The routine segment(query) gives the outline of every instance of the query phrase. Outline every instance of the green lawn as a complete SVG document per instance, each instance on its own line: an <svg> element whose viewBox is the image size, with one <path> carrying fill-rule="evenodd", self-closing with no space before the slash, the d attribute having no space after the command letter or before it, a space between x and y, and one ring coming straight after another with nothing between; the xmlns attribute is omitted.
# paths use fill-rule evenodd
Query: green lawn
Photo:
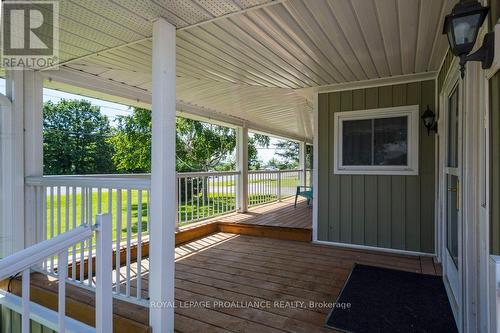
<svg viewBox="0 0 500 333"><path fill-rule="evenodd" d="M47 236L57 235L60 231L64 232L68 226L70 230L74 222L73 211L73 203L76 201L75 209L76 213L76 225L80 225L82 214L82 193L76 193L74 201L72 194L60 195L60 205L61 209L60 214L61 219L59 224L57 206L58 208L57 196L54 192L54 209L52 213L51 196L47 195ZM122 190L121 207L119 214L117 214L117 193L113 190L112 199L112 211L113 239L116 239L117 231L117 216L121 215L121 238L126 237L127 231L127 190ZM130 192L131 209L130 214L131 234L137 234L139 222L139 216L138 191L134 190ZM142 208L141 217L142 231L147 231L147 192L142 190ZM98 212L98 192L92 193L92 207L91 211L92 221L95 222L95 216ZM108 213L108 191L102 191L101 200L101 213ZM84 216L88 217L90 212L86 206ZM68 217L69 221L66 221L66 212L68 206ZM52 214L54 217L52 222ZM53 234L50 230L54 230Z"/></svg>
<svg viewBox="0 0 500 333"><path fill-rule="evenodd" d="M205 218L234 210L236 205L236 200L234 194L226 194L218 196L210 193L204 203L201 194L198 198L196 195L186 204L180 205L180 209L179 220L181 225L197 221L196 217ZM67 226L71 231L73 223L73 203L76 202L75 208L76 214L76 225L81 224L82 208L82 193L76 193L74 201L71 193L67 195L61 194L60 199L60 221L59 223L57 195L54 190L54 207L52 215L51 202L51 196L47 195L47 235L49 238L67 230ZM112 197L112 220L113 240L116 239L118 225L116 216L121 215L121 222L120 233L123 240L127 235L127 191L122 189L121 208L117 215L117 192L113 190ZM138 200L139 196L137 190L131 190L130 193L130 229L133 239L136 235L139 228L139 204ZM147 209L148 195L147 191L142 191L141 228L142 233L147 232ZM101 213L108 213L108 194L107 190L103 190L101 196ZM91 215L94 223L95 216L98 212L98 192L92 193L92 206ZM264 195L250 197L250 203L256 202L257 197L264 198ZM86 207L85 216L89 216L88 207ZM68 206L68 221L66 221L66 210ZM276 198L268 198L268 201L275 200Z"/></svg>
<svg viewBox="0 0 500 333"><path fill-rule="evenodd" d="M282 178L281 183L283 187L296 187L299 183L299 179L296 177L284 177L286 178ZM220 186L235 186L237 183L233 180L229 180L219 181L218 183L218 181L214 179L210 181L210 185L215 187ZM277 179L251 179L250 181L249 179L249 184L262 184L268 182L272 184L276 184L277 183Z"/></svg>

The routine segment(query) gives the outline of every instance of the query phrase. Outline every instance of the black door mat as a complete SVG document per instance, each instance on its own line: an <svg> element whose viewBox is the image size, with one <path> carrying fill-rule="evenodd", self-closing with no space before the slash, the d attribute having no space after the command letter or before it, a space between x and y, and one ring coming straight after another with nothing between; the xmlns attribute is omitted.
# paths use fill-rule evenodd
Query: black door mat
<svg viewBox="0 0 500 333"><path fill-rule="evenodd" d="M337 305L330 313L327 319L326 326L340 331L357 333L370 332L430 332L449 333L458 332L443 282L442 277L356 264L344 286L337 300Z"/></svg>

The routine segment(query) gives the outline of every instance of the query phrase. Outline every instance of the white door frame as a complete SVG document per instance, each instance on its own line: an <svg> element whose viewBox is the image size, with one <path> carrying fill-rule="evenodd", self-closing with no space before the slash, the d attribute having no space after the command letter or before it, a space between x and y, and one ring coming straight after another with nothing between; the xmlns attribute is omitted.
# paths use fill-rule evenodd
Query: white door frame
<svg viewBox="0 0 500 333"><path fill-rule="evenodd" d="M438 206L438 247L441 261L443 265L443 278L456 319L459 332L470 332L483 331L486 327L489 312L487 295L489 286L488 279L489 240L488 179L488 135L484 136L488 121L488 84L479 63L471 63L467 65L466 75L463 81L459 76L458 58L454 58L439 96L440 114L438 130L440 134L438 168L439 199ZM462 106L462 160L461 195L462 237L459 264L459 285L460 291L457 305L451 293L449 282L445 277L446 273L446 205L447 191L446 184L443 178L446 165L446 151L447 130L446 126L447 108L447 99L457 80L461 80L462 88L460 99Z"/></svg>
<svg viewBox="0 0 500 333"><path fill-rule="evenodd" d="M448 128L447 124L448 112L448 100L450 95L455 88L457 83L459 84L459 98L458 102L460 116L463 120L464 95L463 91L464 86L460 79L458 68L458 64L455 60L451 66L439 97L440 103L440 127L438 130L442 138L440 141L440 153L441 153L439 178L440 190L439 202L441 206L439 223L441 230L441 240L440 245L442 258L443 272L443 278L450 302L459 330L462 331L461 327L463 322L463 312L462 314L464 300L463 283L464 259L463 240L465 239L464 235L463 224L464 219L459 217L458 233L459 231L458 250L459 256L457 281L450 281L447 277L454 277L452 264L447 259L446 231L447 215L447 199L448 193L447 176L448 172L447 161L448 152L447 148ZM458 133L459 137L459 166L463 170L462 162L464 145L460 143L462 141L463 125ZM460 170L457 175L461 183L459 187L457 195L463 199L463 192L462 173ZM460 215L463 216L463 207L465 203L461 202L460 207ZM456 296L451 285L457 284L457 294Z"/></svg>

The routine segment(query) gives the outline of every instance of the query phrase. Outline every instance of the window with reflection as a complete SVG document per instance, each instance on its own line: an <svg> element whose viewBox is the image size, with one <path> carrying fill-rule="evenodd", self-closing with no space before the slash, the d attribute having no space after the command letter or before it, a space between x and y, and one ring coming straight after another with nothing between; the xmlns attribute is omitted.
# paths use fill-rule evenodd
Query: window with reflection
<svg viewBox="0 0 500 333"><path fill-rule="evenodd" d="M400 174L416 174L418 170L418 106L407 107L336 113L335 117L336 137L336 173L376 173L385 174L389 173Z"/></svg>

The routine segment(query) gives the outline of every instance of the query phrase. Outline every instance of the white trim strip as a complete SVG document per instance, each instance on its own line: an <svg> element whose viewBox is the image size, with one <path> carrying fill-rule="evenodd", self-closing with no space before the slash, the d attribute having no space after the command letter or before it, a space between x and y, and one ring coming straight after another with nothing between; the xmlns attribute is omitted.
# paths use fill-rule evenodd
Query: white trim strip
<svg viewBox="0 0 500 333"><path fill-rule="evenodd" d="M416 256L435 257L435 253L427 253L415 251L411 251L395 249L379 247L370 246L344 243L334 242L316 240L311 243L315 244L347 248L363 250L376 251L380 252L397 254L406 255Z"/></svg>
<svg viewBox="0 0 500 333"><path fill-rule="evenodd" d="M313 137L314 141L313 148L313 166L312 173L313 191L316 191L316 194L313 194L313 205L312 228L312 236L313 242L317 241L318 237L318 217L319 213L318 206L318 166L319 156L318 158L319 150L319 132L318 125L319 127L318 100L319 94L314 92L313 101Z"/></svg>
<svg viewBox="0 0 500 333"><path fill-rule="evenodd" d="M369 88L374 87L388 86L392 85L424 81L430 80L434 80L440 72L437 71L433 71L429 72L425 72L413 74L395 76L359 81L350 82L307 88L301 90L322 93L344 91Z"/></svg>

